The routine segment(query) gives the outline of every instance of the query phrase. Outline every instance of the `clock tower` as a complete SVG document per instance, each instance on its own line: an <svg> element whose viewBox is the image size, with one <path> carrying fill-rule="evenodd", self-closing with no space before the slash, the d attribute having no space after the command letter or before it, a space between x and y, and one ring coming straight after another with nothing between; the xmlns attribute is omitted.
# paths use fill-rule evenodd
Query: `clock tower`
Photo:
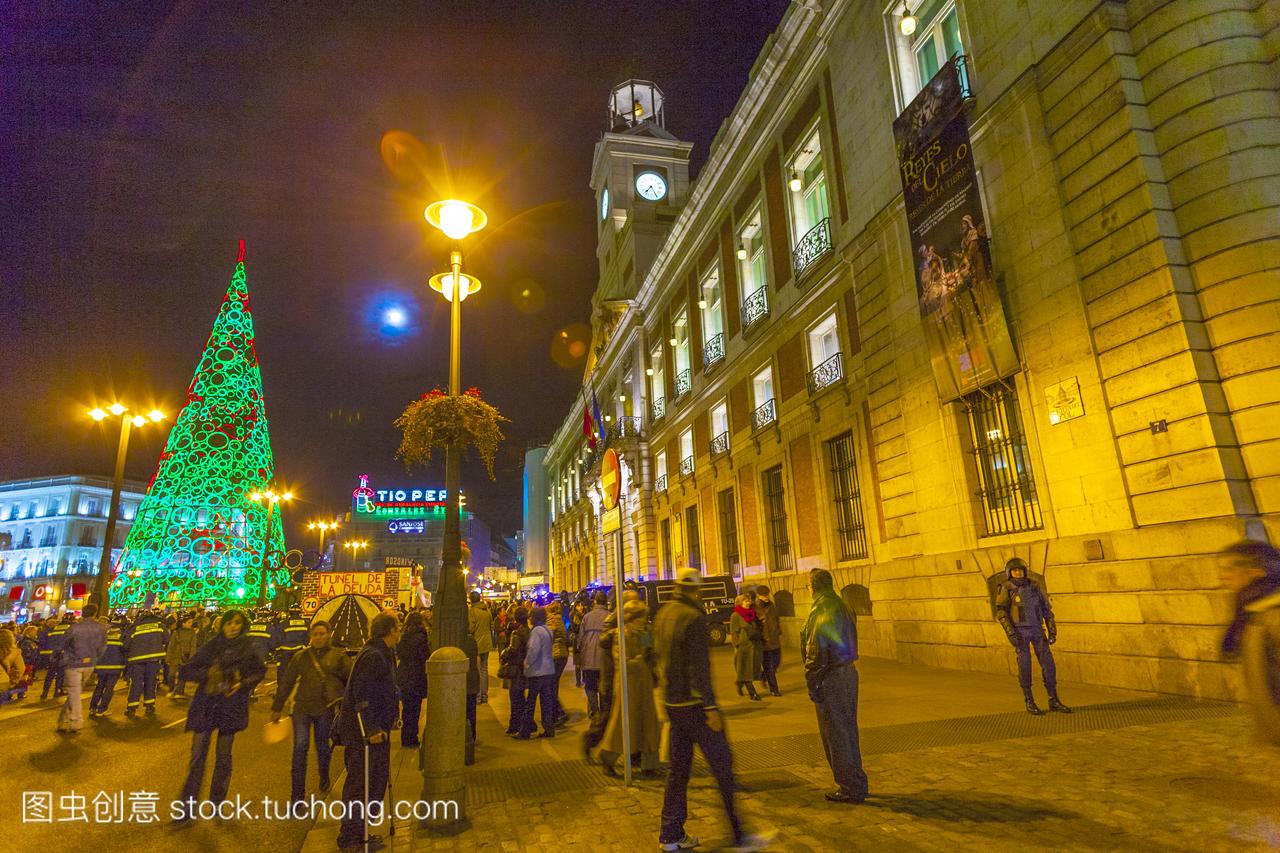
<svg viewBox="0 0 1280 853"><path fill-rule="evenodd" d="M633 298L685 202L690 189L688 162L692 144L678 140L665 129L664 94L653 82L631 79L613 88L608 97L606 131L595 147L591 177L598 228L598 256L600 275L593 301L597 309L606 304Z"/></svg>

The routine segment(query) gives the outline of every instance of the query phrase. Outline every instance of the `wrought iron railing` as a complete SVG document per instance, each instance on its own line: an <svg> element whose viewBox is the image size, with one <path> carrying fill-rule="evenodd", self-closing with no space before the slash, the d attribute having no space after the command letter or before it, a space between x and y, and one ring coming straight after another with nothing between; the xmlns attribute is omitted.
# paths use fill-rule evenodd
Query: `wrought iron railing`
<svg viewBox="0 0 1280 853"><path fill-rule="evenodd" d="M663 418L665 414L665 399L661 397L654 399L651 403L651 416L652 420L659 420Z"/></svg>
<svg viewBox="0 0 1280 853"><path fill-rule="evenodd" d="M609 430L612 437L637 437L641 436L643 423L641 418L637 416L619 416Z"/></svg>
<svg viewBox="0 0 1280 853"><path fill-rule="evenodd" d="M663 492L667 490L667 475L663 475L655 479L654 486L654 490L658 492Z"/></svg>
<svg viewBox="0 0 1280 853"><path fill-rule="evenodd" d="M691 388L691 372L688 368L676 374L674 388L676 397L678 398L689 392Z"/></svg>
<svg viewBox="0 0 1280 853"><path fill-rule="evenodd" d="M830 217L821 220L798 241L793 251L793 263L795 274L798 278L805 270L832 250L832 242L830 230Z"/></svg>
<svg viewBox="0 0 1280 853"><path fill-rule="evenodd" d="M710 453L714 456L727 453L729 449L729 432L725 431L713 438L710 444Z"/></svg>
<svg viewBox="0 0 1280 853"><path fill-rule="evenodd" d="M742 324L744 329L750 328L753 324L769 315L769 308L767 296L767 288L762 286L747 297L742 304Z"/></svg>
<svg viewBox="0 0 1280 853"><path fill-rule="evenodd" d="M774 400L771 398L755 409L752 415L752 419L753 429L761 429L776 421L776 413Z"/></svg>
<svg viewBox="0 0 1280 853"><path fill-rule="evenodd" d="M715 364L724 358L724 335L720 332L708 340L703 349L703 357L704 367L708 368Z"/></svg>
<svg viewBox="0 0 1280 853"><path fill-rule="evenodd" d="M973 99L968 67L968 56L964 54L956 54L953 58L956 66L961 98L966 102Z"/></svg>
<svg viewBox="0 0 1280 853"><path fill-rule="evenodd" d="M844 377L841 353L837 353L813 369L809 374L808 381L810 394L813 394L839 381Z"/></svg>
<svg viewBox="0 0 1280 853"><path fill-rule="evenodd" d="M694 457L690 456L682 460L680 464L680 472L682 476L688 476L694 473Z"/></svg>

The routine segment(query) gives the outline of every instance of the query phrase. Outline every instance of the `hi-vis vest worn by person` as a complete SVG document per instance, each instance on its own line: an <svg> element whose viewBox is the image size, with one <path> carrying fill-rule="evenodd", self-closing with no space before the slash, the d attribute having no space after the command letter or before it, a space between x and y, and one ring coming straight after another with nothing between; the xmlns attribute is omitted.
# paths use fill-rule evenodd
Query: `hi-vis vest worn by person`
<svg viewBox="0 0 1280 853"><path fill-rule="evenodd" d="M127 661L133 663L162 659L165 655L166 632L158 617L147 615L140 618L134 627L128 645Z"/></svg>
<svg viewBox="0 0 1280 853"><path fill-rule="evenodd" d="M309 631L307 621L299 616L291 616L284 625L282 639L275 651L283 653L292 653L302 650L308 643Z"/></svg>
<svg viewBox="0 0 1280 853"><path fill-rule="evenodd" d="M126 662L125 642L121 628L114 625L108 628L105 648L95 668L96 672L118 672L124 670Z"/></svg>

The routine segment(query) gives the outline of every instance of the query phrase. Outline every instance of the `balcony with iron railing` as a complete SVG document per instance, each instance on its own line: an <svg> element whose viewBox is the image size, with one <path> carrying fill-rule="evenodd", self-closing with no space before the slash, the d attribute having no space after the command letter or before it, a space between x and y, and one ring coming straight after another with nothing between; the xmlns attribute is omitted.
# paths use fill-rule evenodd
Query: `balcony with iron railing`
<svg viewBox="0 0 1280 853"><path fill-rule="evenodd" d="M725 430L710 441L710 453L713 457L729 453L729 432Z"/></svg>
<svg viewBox="0 0 1280 853"><path fill-rule="evenodd" d="M691 476L694 472L694 456L689 456L682 460L680 464L680 472L682 476Z"/></svg>
<svg viewBox="0 0 1280 853"><path fill-rule="evenodd" d="M760 430L776 422L777 418L774 399L767 400L753 411L752 416L752 422L753 430Z"/></svg>
<svg viewBox="0 0 1280 853"><path fill-rule="evenodd" d="M769 315L769 307L766 288L762 286L751 294L743 301L741 310L742 324L744 331L752 327L756 323Z"/></svg>
<svg viewBox="0 0 1280 853"><path fill-rule="evenodd" d="M676 374L674 387L675 395L677 399L688 393L691 389L691 372L688 368Z"/></svg>
<svg viewBox="0 0 1280 853"><path fill-rule="evenodd" d="M657 477L654 482L654 488L655 492L664 492L667 490L668 482L668 477L664 474L664 475Z"/></svg>
<svg viewBox="0 0 1280 853"><path fill-rule="evenodd" d="M813 395L835 384L844 378L844 374L841 353L836 353L813 369L808 376L809 393Z"/></svg>
<svg viewBox="0 0 1280 853"><path fill-rule="evenodd" d="M642 436L643 428L643 419L638 416L619 416L609 428L609 434L611 438L638 438Z"/></svg>
<svg viewBox="0 0 1280 853"><path fill-rule="evenodd" d="M708 369L722 360L725 356L724 343L724 337L723 333L718 333L708 340L703 349L703 358L704 368Z"/></svg>
<svg viewBox="0 0 1280 853"><path fill-rule="evenodd" d="M650 405L650 412L651 420L655 421L660 420L665 416L665 399L661 397L653 399Z"/></svg>
<svg viewBox="0 0 1280 853"><path fill-rule="evenodd" d="M833 247L830 228L830 217L821 220L803 236L798 241L793 251L793 264L795 275L798 282L803 273L824 257L831 253Z"/></svg>

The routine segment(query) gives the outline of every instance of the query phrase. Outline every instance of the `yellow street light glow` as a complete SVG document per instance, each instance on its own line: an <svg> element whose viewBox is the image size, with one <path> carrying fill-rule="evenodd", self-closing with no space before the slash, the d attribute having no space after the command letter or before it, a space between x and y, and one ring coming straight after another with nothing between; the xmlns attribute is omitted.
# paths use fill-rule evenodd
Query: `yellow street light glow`
<svg viewBox="0 0 1280 853"><path fill-rule="evenodd" d="M260 501L263 496L261 492L256 491L249 494L249 498L254 501Z"/></svg>
<svg viewBox="0 0 1280 853"><path fill-rule="evenodd" d="M487 216L480 208L467 202L454 199L434 202L425 209L424 214L429 223L443 232L452 239L459 240L485 227L487 223Z"/></svg>
<svg viewBox="0 0 1280 853"><path fill-rule="evenodd" d="M147 423L146 418L140 415L135 415L131 420L133 427L142 427Z"/></svg>
<svg viewBox="0 0 1280 853"><path fill-rule="evenodd" d="M123 414L127 409L126 407L118 403L114 403L107 409L112 415L119 416Z"/></svg>
<svg viewBox="0 0 1280 853"><path fill-rule="evenodd" d="M453 301L455 277L453 272L436 274L430 278L430 284L431 288L442 294L449 303ZM461 283L459 287L460 301L464 301L471 294L477 292L481 289L481 282L475 277L459 273L457 277Z"/></svg>
<svg viewBox="0 0 1280 853"><path fill-rule="evenodd" d="M148 413L147 418L148 416L152 422L159 422L165 418L164 413L157 409L153 409Z"/></svg>
<svg viewBox="0 0 1280 853"><path fill-rule="evenodd" d="M107 417L107 412L100 407L96 407L88 412L89 416L96 421L101 421Z"/></svg>
<svg viewBox="0 0 1280 853"><path fill-rule="evenodd" d="M286 491L280 496L281 500L286 501L291 501L293 498L293 493L290 491Z"/></svg>

